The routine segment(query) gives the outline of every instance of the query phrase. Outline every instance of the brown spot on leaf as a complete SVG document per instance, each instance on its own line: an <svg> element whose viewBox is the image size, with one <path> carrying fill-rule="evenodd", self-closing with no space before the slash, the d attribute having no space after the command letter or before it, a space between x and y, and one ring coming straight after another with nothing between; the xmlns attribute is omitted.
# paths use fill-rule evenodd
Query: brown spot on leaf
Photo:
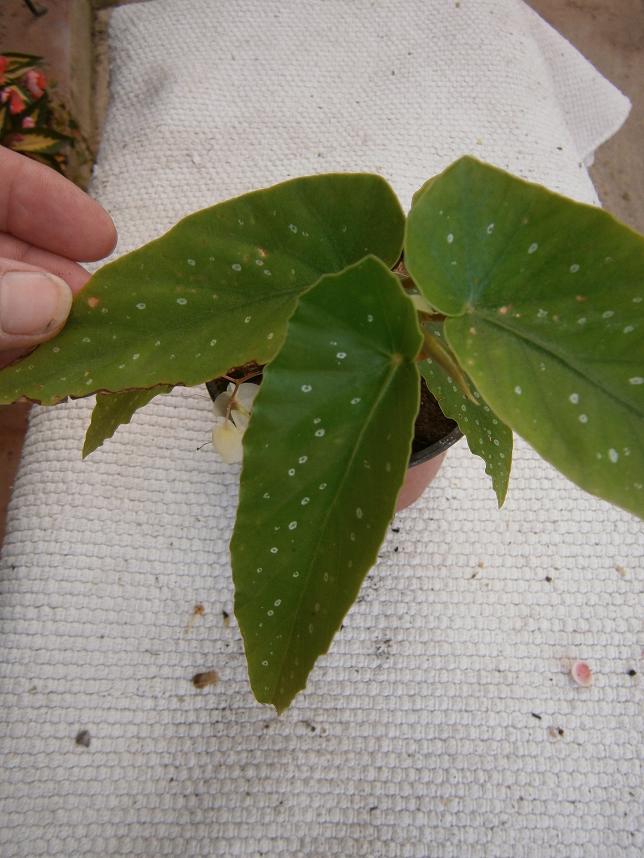
<svg viewBox="0 0 644 858"><path fill-rule="evenodd" d="M101 303L99 298L95 296L91 296L87 299L87 303L89 307L93 309L95 308Z"/></svg>

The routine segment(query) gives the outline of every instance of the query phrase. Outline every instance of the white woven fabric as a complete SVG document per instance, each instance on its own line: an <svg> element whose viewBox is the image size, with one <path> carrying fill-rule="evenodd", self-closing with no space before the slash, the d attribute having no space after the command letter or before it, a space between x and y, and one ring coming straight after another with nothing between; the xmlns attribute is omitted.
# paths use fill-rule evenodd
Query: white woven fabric
<svg viewBox="0 0 644 858"><path fill-rule="evenodd" d="M398 517L354 609L292 708L279 719L250 695L238 628L221 614L233 610L227 546L235 510L237 470L221 465L207 447L211 408L203 392L191 389L157 399L85 463L79 457L90 402L35 410L11 509L0 578L1 718L0 853L4 858L35 856L403 856L411 858L516 858L638 856L642 854L641 530L635 519L579 492L519 442L508 501L500 514L479 461L458 444L427 495ZM406 207L416 186L466 151L582 200L596 200L581 160L626 117L628 103L557 35L514 0L444 2L269 0L214 4L204 0L159 0L117 10L112 17L113 95L94 190L118 221L122 253L157 235L188 211L293 175L336 169L376 170L391 180ZM592 688L575 687L567 673L570 660L586 658L596 674ZM193 673L217 670L220 682L199 692L191 683ZM90 746L75 743L78 731L88 731Z"/></svg>

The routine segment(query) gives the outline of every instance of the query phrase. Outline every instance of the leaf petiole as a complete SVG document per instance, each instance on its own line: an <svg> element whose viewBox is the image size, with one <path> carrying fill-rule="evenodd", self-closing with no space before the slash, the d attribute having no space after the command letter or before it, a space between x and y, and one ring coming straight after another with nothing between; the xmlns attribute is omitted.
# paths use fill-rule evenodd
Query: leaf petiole
<svg viewBox="0 0 644 858"><path fill-rule="evenodd" d="M467 378L454 357L446 346L442 343L430 331L422 327L423 343L418 359L421 360L431 359L440 365L461 391L466 398L475 405L479 404L471 390Z"/></svg>
<svg viewBox="0 0 644 858"><path fill-rule="evenodd" d="M238 379L225 375L222 378L233 384L234 388L227 405L225 416L226 420L231 420L231 412L234 407L243 412L248 418L250 414L236 399L239 388L242 384L263 374L263 369L256 369L246 374L242 377Z"/></svg>

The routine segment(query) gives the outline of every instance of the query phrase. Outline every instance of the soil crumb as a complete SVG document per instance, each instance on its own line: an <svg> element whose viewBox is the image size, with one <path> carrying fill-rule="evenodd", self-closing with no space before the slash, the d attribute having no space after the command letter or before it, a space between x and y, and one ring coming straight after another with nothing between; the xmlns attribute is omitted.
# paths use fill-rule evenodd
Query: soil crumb
<svg viewBox="0 0 644 858"><path fill-rule="evenodd" d="M79 731L76 736L75 740L75 744L82 747L89 748L91 743L91 738L89 730L84 729Z"/></svg>
<svg viewBox="0 0 644 858"><path fill-rule="evenodd" d="M202 603L198 603L194 605L193 611L187 624L185 629L185 633L189 633L192 629L195 622L198 617L203 617L205 614L205 608Z"/></svg>
<svg viewBox="0 0 644 858"><path fill-rule="evenodd" d="M219 677L216 671L212 670L209 671L201 672L194 675L192 679L192 683L196 689L203 689L211 685L215 685L219 681Z"/></svg>

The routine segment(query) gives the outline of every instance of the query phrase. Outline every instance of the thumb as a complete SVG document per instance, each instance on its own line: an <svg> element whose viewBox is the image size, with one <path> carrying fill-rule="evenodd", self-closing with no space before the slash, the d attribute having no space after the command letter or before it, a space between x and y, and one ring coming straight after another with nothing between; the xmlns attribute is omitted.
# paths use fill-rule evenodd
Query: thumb
<svg viewBox="0 0 644 858"><path fill-rule="evenodd" d="M67 283L58 276L27 266L12 260L0 259L0 352L16 349L27 349L56 335L64 324L70 311L72 300L72 292Z"/></svg>

